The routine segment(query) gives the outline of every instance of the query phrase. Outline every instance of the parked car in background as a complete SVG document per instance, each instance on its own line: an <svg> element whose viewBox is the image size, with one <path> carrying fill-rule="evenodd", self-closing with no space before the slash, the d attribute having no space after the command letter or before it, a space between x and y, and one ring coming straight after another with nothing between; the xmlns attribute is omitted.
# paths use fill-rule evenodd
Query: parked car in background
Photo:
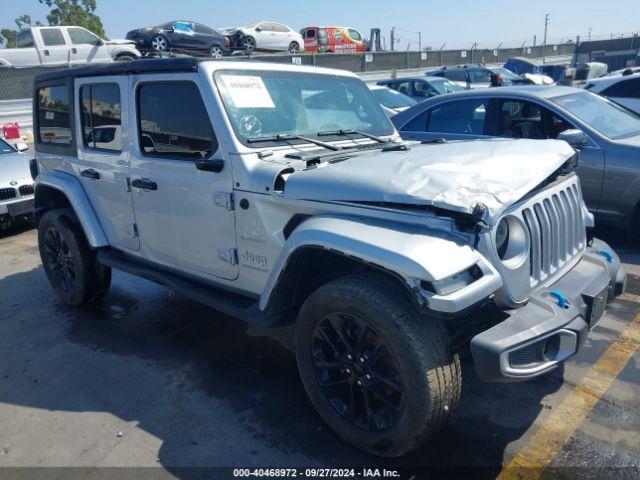
<svg viewBox="0 0 640 480"><path fill-rule="evenodd" d="M562 139L581 151L577 168L586 204L603 224L640 230L640 116L604 98L581 89L555 86L535 87L508 87L458 93L425 101L395 116L392 120L404 138L421 141L438 139L463 140L497 137L535 139Z"/></svg>
<svg viewBox="0 0 640 480"><path fill-rule="evenodd" d="M232 49L250 52L255 51L284 51L293 54L298 53L304 49L305 43L303 38L300 34L289 27L279 23L267 21L253 23L245 27L220 29L222 33L230 39Z"/></svg>
<svg viewBox="0 0 640 480"><path fill-rule="evenodd" d="M364 36L356 29L349 27L326 26L328 27L305 27L299 31L304 40L304 51L324 53L354 53L363 52L368 50L368 42Z"/></svg>
<svg viewBox="0 0 640 480"><path fill-rule="evenodd" d="M585 89L603 96L640 114L640 69L638 73L620 74L608 76L591 80L586 84Z"/></svg>
<svg viewBox="0 0 640 480"><path fill-rule="evenodd" d="M419 77L406 77L395 79L382 80L377 82L377 85L384 86L399 92L418 101L435 96L460 91L464 91L464 88L455 83L444 78L436 77L427 77L421 76Z"/></svg>
<svg viewBox="0 0 640 480"><path fill-rule="evenodd" d="M489 69L497 76L496 82L501 86L522 85L550 85L554 83L553 79L543 74L531 73L526 73L519 75L503 67L493 67Z"/></svg>
<svg viewBox="0 0 640 480"><path fill-rule="evenodd" d="M387 115L387 116L391 117L398 113L407 109L416 104L416 100L406 95L395 90L382 85L368 85L374 98L378 101Z"/></svg>
<svg viewBox="0 0 640 480"><path fill-rule="evenodd" d="M28 146L21 142L12 146L6 141L0 138L0 230L7 227L17 220L32 215L33 211L34 184L29 165L29 157L22 152L27 150Z"/></svg>
<svg viewBox="0 0 640 480"><path fill-rule="evenodd" d="M0 66L24 67L41 65L45 66L62 65L70 65L99 62L128 61L141 57L133 42L126 40L104 40L83 27L71 26L55 27L33 27L20 31L16 38L16 48L6 48L0 49Z"/></svg>
<svg viewBox="0 0 640 480"><path fill-rule="evenodd" d="M466 89L485 88L492 86L492 80L493 72L485 66L469 66L465 65L454 67L443 67L439 69L427 72L426 75L432 77L441 77L449 80Z"/></svg>
<svg viewBox="0 0 640 480"><path fill-rule="evenodd" d="M230 53L230 42L228 38L211 28L195 22L182 20L175 20L156 26L137 29L128 32L126 36L128 40L134 41L140 50L146 52L167 52L171 51L193 53L219 58L226 54Z"/></svg>
<svg viewBox="0 0 640 480"><path fill-rule="evenodd" d="M533 59L522 57L514 57L509 59L503 66L507 69L519 75L528 74L543 74L552 78L554 82L562 81L565 77L565 73L571 62L572 58L571 56L556 58L548 58L544 61L537 59Z"/></svg>

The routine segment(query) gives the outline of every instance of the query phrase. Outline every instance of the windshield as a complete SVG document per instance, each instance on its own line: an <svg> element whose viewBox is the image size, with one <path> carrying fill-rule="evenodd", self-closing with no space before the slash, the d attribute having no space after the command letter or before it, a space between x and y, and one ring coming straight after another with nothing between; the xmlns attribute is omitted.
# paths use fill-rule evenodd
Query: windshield
<svg viewBox="0 0 640 480"><path fill-rule="evenodd" d="M391 89L385 88L378 88L370 90L375 99L385 107L393 109L411 106L417 103L415 100L401 93Z"/></svg>
<svg viewBox="0 0 640 480"><path fill-rule="evenodd" d="M223 70L215 73L215 79L227 112L238 138L246 145L257 138L278 135L295 135L318 139L318 132L341 130L356 130L378 136L391 135L395 132L389 120L364 83L357 78L321 74L284 71ZM323 136L324 141L332 139Z"/></svg>
<svg viewBox="0 0 640 480"><path fill-rule="evenodd" d="M507 69L503 67L499 68L497 68L493 70L494 73L502 75L503 78L510 81L516 80L520 80L520 76L510 70Z"/></svg>
<svg viewBox="0 0 640 480"><path fill-rule="evenodd" d="M586 92L581 92L553 98L553 101L565 109L595 130L604 135L612 139L618 139L638 135L640 135L640 116L613 103L597 95Z"/></svg>
<svg viewBox="0 0 640 480"><path fill-rule="evenodd" d="M459 85L450 81L446 79L439 80L430 80L431 85L441 94L451 93L460 91L464 91L466 89Z"/></svg>
<svg viewBox="0 0 640 480"><path fill-rule="evenodd" d="M2 154L15 153L15 151L8 143L1 139L0 140L0 155Z"/></svg>

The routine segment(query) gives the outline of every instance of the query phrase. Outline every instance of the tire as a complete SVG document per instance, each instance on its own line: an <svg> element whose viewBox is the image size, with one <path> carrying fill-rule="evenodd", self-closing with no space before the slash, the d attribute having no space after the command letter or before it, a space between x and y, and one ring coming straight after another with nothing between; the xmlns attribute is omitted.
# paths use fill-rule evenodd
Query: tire
<svg viewBox="0 0 640 480"><path fill-rule="evenodd" d="M111 282L111 269L97 262L95 253L91 250L72 210L68 209L55 209L45 213L38 224L38 240L40 255L45 272L55 292L61 301L69 305L78 306L90 303L107 293Z"/></svg>
<svg viewBox="0 0 640 480"><path fill-rule="evenodd" d="M300 47L297 42L291 42L288 48L289 55L290 54L296 54L300 52Z"/></svg>
<svg viewBox="0 0 640 480"><path fill-rule="evenodd" d="M366 452L385 457L396 457L414 450L443 427L458 403L461 387L461 374L459 357L451 352L449 335L440 320L419 315L399 286L385 277L374 275L359 275L336 279L313 292L301 308L296 327L296 357L302 381L312 403L328 426L348 443ZM360 344L362 348L350 350L356 354L353 361L337 355L331 345ZM381 391L390 405L387 417L381 413L387 404L381 402ZM369 348L368 341L378 337L379 346ZM373 415L365 415L365 405L372 407ZM344 328L331 329L336 322L343 322ZM358 322L363 323L367 328L350 328Z"/></svg>
<svg viewBox="0 0 640 480"><path fill-rule="evenodd" d="M137 57L131 54L122 54L118 56L117 56L115 60L115 61L120 62L128 62L133 61L137 59Z"/></svg>
<svg viewBox="0 0 640 480"><path fill-rule="evenodd" d="M250 36L245 36L242 40L242 45L244 50L248 52L252 52L256 50L256 42L254 38Z"/></svg>
<svg viewBox="0 0 640 480"><path fill-rule="evenodd" d="M223 57L224 53L221 47L217 46L213 46L210 51L210 56L213 58L218 59Z"/></svg>
<svg viewBox="0 0 640 480"><path fill-rule="evenodd" d="M162 35L155 35L151 40L151 48L156 51L160 52L164 52L168 50L169 48L169 43L167 39Z"/></svg>

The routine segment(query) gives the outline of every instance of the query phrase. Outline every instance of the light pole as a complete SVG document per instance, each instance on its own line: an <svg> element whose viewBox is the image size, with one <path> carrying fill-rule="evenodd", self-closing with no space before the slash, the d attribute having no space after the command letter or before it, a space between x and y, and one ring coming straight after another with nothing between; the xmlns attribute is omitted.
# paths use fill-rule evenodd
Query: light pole
<svg viewBox="0 0 640 480"><path fill-rule="evenodd" d="M549 13L545 14L545 21L544 36L542 58L543 56L543 63L545 63L545 54L547 42L547 35L550 15L548 14Z"/></svg>

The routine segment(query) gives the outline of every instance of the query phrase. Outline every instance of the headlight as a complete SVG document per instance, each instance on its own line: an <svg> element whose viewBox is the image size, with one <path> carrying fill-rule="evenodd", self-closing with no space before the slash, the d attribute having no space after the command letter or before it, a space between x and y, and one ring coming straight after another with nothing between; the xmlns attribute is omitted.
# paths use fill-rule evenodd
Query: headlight
<svg viewBox="0 0 640 480"><path fill-rule="evenodd" d="M510 268L516 268L524 261L529 251L529 237L525 226L521 220L514 216L508 216L500 220L495 231L495 245L498 256L505 265Z"/></svg>

